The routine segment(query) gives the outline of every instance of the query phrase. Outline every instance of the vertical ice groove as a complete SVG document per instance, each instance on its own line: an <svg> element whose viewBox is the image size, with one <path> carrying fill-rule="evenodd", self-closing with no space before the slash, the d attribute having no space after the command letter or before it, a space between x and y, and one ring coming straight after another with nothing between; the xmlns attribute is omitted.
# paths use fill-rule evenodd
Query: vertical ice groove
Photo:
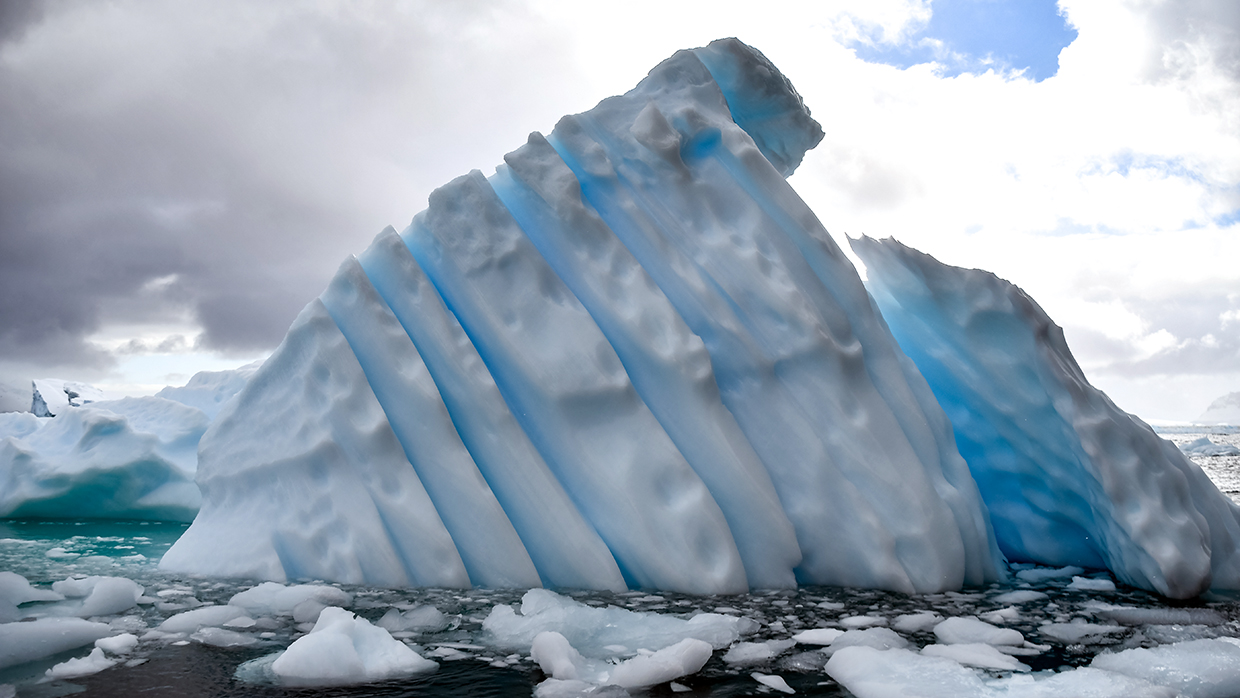
<svg viewBox="0 0 1240 698"><path fill-rule="evenodd" d="M369 279L404 328L432 375L459 435L520 536L545 585L566 588L622 590L626 588L617 564L593 526L586 521L511 413L477 351L395 231L387 227L358 259Z"/></svg>
<svg viewBox="0 0 1240 698"><path fill-rule="evenodd" d="M736 315L737 305L680 245L691 235L669 235L679 224L674 212L653 210L651 202L636 192L643 168L651 185L658 187L662 174L636 156L622 163L630 178L621 179L604 153L621 147L584 127L587 116L562 119L550 140L579 178L587 199L647 270L695 333L702 337L709 349L724 401L767 466L786 511L795 528L804 559L796 574L800 582L879 587L912 592L915 586L895 558L893 540L861 493L838 471L818 433L775 374L776 364L762 355L757 339Z"/></svg>
<svg viewBox="0 0 1240 698"><path fill-rule="evenodd" d="M932 485L950 508L965 541L967 582L977 584L996 579L1002 573L998 563L1002 560L979 490L958 450L949 420L913 364L906 359L854 269L812 211L787 183L744 139L732 134L712 153L788 239L804 260L803 278L797 285L806 291L825 316L840 312L845 317L827 325L847 325L846 337L855 337L860 345L866 375L896 423L875 431L900 431L924 466Z"/></svg>
<svg viewBox="0 0 1240 698"><path fill-rule="evenodd" d="M201 440L197 481L204 494L204 504L195 521L160 561L162 570L282 581L308 577L351 583L467 587L471 584L457 549L406 456L349 345L318 298L303 310L282 342L231 404L225 407Z"/></svg>
<svg viewBox="0 0 1240 698"><path fill-rule="evenodd" d="M845 307L861 302L870 311L868 296L834 298L815 275L798 247L720 160L719 152L743 142L754 155L744 165L777 174L735 123L709 73L692 54L680 54L659 67L628 96L606 101L590 113L562 120L549 139L581 181L585 196L655 279L692 329L706 341L727 404L766 463L797 529L806 561L799 572L808 580L837 583L851 562L829 556L839 545L812 539L821 525L819 509L832 509L850 521L851 538L870 549L871 568L860 573L868 586L929 590L960 585L968 568L971 582L997 577L998 563L980 499L946 502L958 494L940 472L938 443L915 449L865 367L865 342L885 341L881 335L856 336ZM665 149L638 142L628 127L652 104L666 107L667 120L681 135L680 163L669 160ZM758 434L761 415L774 413L774 406L801 424L800 461L812 467L776 461L789 440L789 428L776 429L780 444ZM764 375L779 386L761 386L768 402L760 412L752 408L754 387L743 378ZM715 311L703 317L699 310L709 303ZM813 500L818 506L796 506L796 502ZM856 275L851 266L838 272ZM716 298L704 304L701 294ZM700 298L685 304L686 295Z"/></svg>
<svg viewBox="0 0 1240 698"><path fill-rule="evenodd" d="M432 192L429 207L401 237L445 300L486 363L507 403L560 481L609 546L623 573L638 586L698 593L731 593L747 589L745 572L726 520L715 501L635 391L617 355L587 312L529 242L482 175L476 171Z"/></svg>
<svg viewBox="0 0 1240 698"><path fill-rule="evenodd" d="M391 426L457 546L473 584L488 587L528 587L540 585L537 572L513 526L460 439L435 384L407 333L371 284L355 257L347 258L322 295L323 303L348 341Z"/></svg>
<svg viewBox="0 0 1240 698"><path fill-rule="evenodd" d="M542 256L588 310L617 353L638 392L722 508L737 543L751 588L795 587L794 569L801 559L793 528L786 516L766 470L732 416L722 404L710 360L701 339L692 333L653 281L597 214L582 201L577 179L540 134L532 134L527 145L504 157L508 167L501 166L490 180L495 191ZM678 159L676 142L666 142L669 158ZM660 135L674 134L668 126Z"/></svg>

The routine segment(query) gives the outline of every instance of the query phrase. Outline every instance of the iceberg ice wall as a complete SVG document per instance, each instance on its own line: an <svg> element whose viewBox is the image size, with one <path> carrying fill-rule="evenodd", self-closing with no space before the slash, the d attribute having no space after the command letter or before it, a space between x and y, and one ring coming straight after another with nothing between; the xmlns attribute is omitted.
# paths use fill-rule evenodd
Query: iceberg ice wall
<svg viewBox="0 0 1240 698"><path fill-rule="evenodd" d="M988 506L1001 549L1011 561L1111 569L1122 581L1176 598L1193 597L1209 587L1240 589L1240 510L1174 445L1158 437L1148 425L1117 408L1102 392L1092 387L1071 355L1060 329L1024 291L988 272L951 267L891 239L879 241L864 236L850 243L866 264L869 288L896 338L927 379L955 428L957 441Z"/></svg>
<svg viewBox="0 0 1240 698"><path fill-rule="evenodd" d="M488 178L475 170L439 189L404 233L386 229L358 259L347 259L327 290L301 314L281 346L202 438L198 476L205 503L195 522L161 562L165 569L209 574L395 584L651 588L712 594L817 582L927 593L997 579L1002 561L981 497L929 387L896 345L849 262L784 179L823 135L786 79L758 52L731 38L672 56L630 92L563 120L547 138L536 133Z"/></svg>

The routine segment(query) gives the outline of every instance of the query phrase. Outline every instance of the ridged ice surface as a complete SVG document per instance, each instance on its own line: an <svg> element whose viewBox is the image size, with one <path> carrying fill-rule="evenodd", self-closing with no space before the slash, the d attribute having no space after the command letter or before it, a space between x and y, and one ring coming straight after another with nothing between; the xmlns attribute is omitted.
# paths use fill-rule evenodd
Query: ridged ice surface
<svg viewBox="0 0 1240 698"><path fill-rule="evenodd" d="M1177 598L1192 597L1209 588L1240 589L1240 510L1171 442L1159 438L1147 424L1116 407L1105 394L1090 385L1069 351L1061 330L1025 292L988 272L951 267L890 239L879 241L864 236L851 244L867 266L869 288L896 338L924 375L955 426L957 442L986 500L1001 549L1012 561L1111 569L1124 582Z"/></svg>
<svg viewBox="0 0 1240 698"><path fill-rule="evenodd" d="M915 367L899 350L849 262L784 179L823 135L791 85L761 54L733 39L663 61L635 90L561 121L547 137L535 133L488 178L475 171L439 188L406 231L385 230L357 260L347 260L323 296L308 307L282 346L203 438L199 468L204 510L164 563L179 571L352 581L490 586L639 587L708 594L822 583L928 593L998 579L1002 562L981 496L954 442L949 422Z"/></svg>

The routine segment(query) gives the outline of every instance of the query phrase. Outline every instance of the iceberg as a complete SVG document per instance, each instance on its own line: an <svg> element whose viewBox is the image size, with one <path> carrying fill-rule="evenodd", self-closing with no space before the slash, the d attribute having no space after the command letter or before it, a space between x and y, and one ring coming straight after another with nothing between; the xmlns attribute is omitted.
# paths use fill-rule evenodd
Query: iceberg
<svg viewBox="0 0 1240 698"><path fill-rule="evenodd" d="M169 571L285 581L306 576L349 584L650 589L710 594L819 583L930 593L998 580L1006 574L985 504L931 388L897 345L850 262L785 179L823 135L793 87L761 53L732 38L669 57L630 92L563 120L547 136L535 133L488 177L475 170L440 188L404 231L385 229L359 257L346 259L327 289L301 313L281 345L202 436L197 475L204 501L200 515L160 562Z"/></svg>
<svg viewBox="0 0 1240 698"><path fill-rule="evenodd" d="M209 425L206 416L199 410L162 398L144 397L96 402L66 410L54 418L41 418L29 413L0 413L0 518L94 518L192 521L201 500L194 479L198 441Z"/></svg>
<svg viewBox="0 0 1240 698"><path fill-rule="evenodd" d="M231 371L199 372L184 387L166 387L158 395L102 400L102 391L84 384L52 379L37 380L26 397L38 410L0 413L0 518L91 518L193 521L202 500L195 482L198 443L220 406L237 393L257 368L256 363ZM43 400L44 395L60 397L56 400Z"/></svg>
<svg viewBox="0 0 1240 698"><path fill-rule="evenodd" d="M987 503L1000 548L1010 561L1109 569L1123 582L1174 598L1191 598L1208 589L1240 589L1240 510L1174 444L1161 438L1141 420L1119 409L1106 395L1089 384L1067 346L1062 331L1024 291L988 272L951 267L891 239L860 237L850 243L867 267L869 289L896 339L927 380L954 427L957 443Z"/></svg>

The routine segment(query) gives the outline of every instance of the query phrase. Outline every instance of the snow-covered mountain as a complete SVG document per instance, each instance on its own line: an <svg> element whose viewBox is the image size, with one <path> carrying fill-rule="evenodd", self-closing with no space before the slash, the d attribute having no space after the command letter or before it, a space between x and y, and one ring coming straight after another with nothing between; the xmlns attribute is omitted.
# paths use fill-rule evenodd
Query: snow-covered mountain
<svg viewBox="0 0 1240 698"><path fill-rule="evenodd" d="M1218 398L1211 403L1205 412L1193 421L1198 424L1222 425L1240 425L1240 392L1233 392Z"/></svg>

